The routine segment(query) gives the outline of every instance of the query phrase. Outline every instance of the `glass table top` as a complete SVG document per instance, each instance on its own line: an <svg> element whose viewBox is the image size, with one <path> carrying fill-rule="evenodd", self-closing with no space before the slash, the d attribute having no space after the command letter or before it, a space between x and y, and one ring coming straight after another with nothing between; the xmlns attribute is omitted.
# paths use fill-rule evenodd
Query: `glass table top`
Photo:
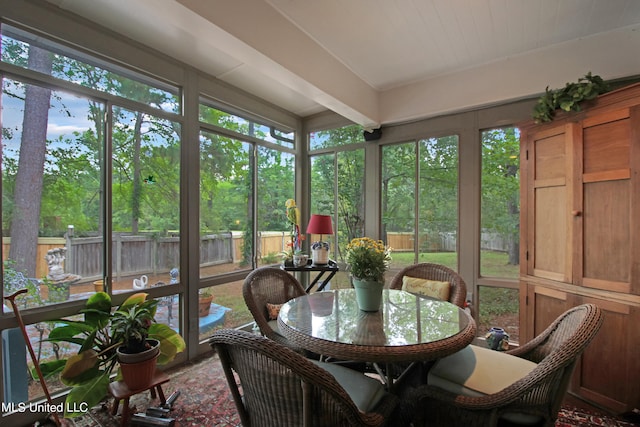
<svg viewBox="0 0 640 427"><path fill-rule="evenodd" d="M384 289L381 309L377 312L363 312L358 308L354 289L338 290L314 293L296 298L283 305L278 319L295 335L305 335L314 340L354 345L393 347L410 346L430 343L450 338L468 329L473 320L466 312L457 306L448 302L417 296L409 292Z"/></svg>

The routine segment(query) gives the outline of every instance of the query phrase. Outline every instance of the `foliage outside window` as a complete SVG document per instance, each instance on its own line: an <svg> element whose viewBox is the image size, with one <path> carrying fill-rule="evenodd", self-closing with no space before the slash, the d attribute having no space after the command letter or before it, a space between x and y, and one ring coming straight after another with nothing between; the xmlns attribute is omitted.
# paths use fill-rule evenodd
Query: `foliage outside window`
<svg viewBox="0 0 640 427"><path fill-rule="evenodd" d="M382 147L382 217L384 236L387 243L394 251L392 266L396 270L416 262L432 262L446 265L457 271L458 165L458 139L456 135Z"/></svg>
<svg viewBox="0 0 640 427"><path fill-rule="evenodd" d="M519 229L520 211L519 138L519 131L515 128L497 128L483 131L481 135L482 151L480 274L486 280L501 280L503 285L507 287L512 280L512 288L480 286L477 298L479 307L478 328L480 335L492 327L502 327L509 333L511 342L517 342L519 338L519 303L517 281L519 274Z"/></svg>
<svg viewBox="0 0 640 427"><path fill-rule="evenodd" d="M364 148L341 149L348 145L353 146L363 141L362 132L362 127L354 125L341 128L312 133L311 137L316 148L342 148L330 154L315 155L311 157L311 186L313 190L311 196L311 213L331 215L335 219L337 213L337 224L334 224L334 233L338 243L332 242L331 256L340 261L344 261L344 250L346 246L353 238L362 236L364 228L364 187L365 181ZM339 189L336 195L335 188Z"/></svg>
<svg viewBox="0 0 640 427"><path fill-rule="evenodd" d="M165 112L179 113L181 108L179 88L109 63L101 59L84 54L78 51L32 34L3 23L2 28L2 61L82 86L105 93L121 97L144 104ZM37 67L34 58L37 49L47 53L40 60L52 61L46 68Z"/></svg>
<svg viewBox="0 0 640 427"><path fill-rule="evenodd" d="M481 206L481 275L490 277L517 278L519 273L519 222L520 218L519 199L519 131L515 128L500 128L483 131L481 135L482 145L482 183Z"/></svg>
<svg viewBox="0 0 640 427"><path fill-rule="evenodd" d="M122 68L111 67L65 47L2 25L2 61L35 72L22 77L2 78L2 216L5 264L3 276L13 282L25 283L32 293L25 308L87 298L95 292L94 281L102 280L107 269L103 262L107 248L111 249L113 275L106 288L111 292L131 291L133 278L148 286L179 283L179 272L170 274L179 265L181 130L175 111L180 111L178 89L131 71L121 74ZM75 349L42 341L53 327L47 320L27 326L40 361L59 359ZM177 294L161 298L158 320L178 328L179 307ZM3 361L3 370L27 373L27 355ZM38 396L9 396L13 402L25 402ZM54 268L63 270L60 280L49 276ZM110 197L111 217L105 217L106 197ZM51 379L50 391L60 390L61 384ZM42 256L49 250L63 255L59 257ZM105 224L109 224L114 233L106 236ZM40 388L24 387L30 392L41 393ZM28 384L31 379L26 376L17 380ZM58 85L62 79L67 83L63 91ZM14 289L10 286L2 289L5 294ZM96 96L96 91L104 92L104 97Z"/></svg>
<svg viewBox="0 0 640 427"><path fill-rule="evenodd" d="M258 147L257 166L257 211L259 238L258 249L259 260L260 265L268 265L280 262L280 253L286 250L290 241L291 227L287 220L286 211L286 201L295 197L295 155L264 147Z"/></svg>
<svg viewBox="0 0 640 427"><path fill-rule="evenodd" d="M209 105L204 100L200 105L200 120L205 123L217 126L272 143L288 147L293 147L294 143L295 133L279 129L273 126L262 124L234 114L229 113Z"/></svg>
<svg viewBox="0 0 640 427"><path fill-rule="evenodd" d="M364 142L363 127L358 125L350 125L345 127L328 130L313 132L309 135L310 146L310 150L314 150L339 147L355 144L362 143Z"/></svg>

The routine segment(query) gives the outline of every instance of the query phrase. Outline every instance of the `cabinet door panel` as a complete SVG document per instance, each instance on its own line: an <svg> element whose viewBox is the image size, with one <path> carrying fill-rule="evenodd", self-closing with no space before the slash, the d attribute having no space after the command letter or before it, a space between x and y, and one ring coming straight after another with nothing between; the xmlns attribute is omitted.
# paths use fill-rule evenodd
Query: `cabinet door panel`
<svg viewBox="0 0 640 427"><path fill-rule="evenodd" d="M583 129L583 218L583 246L581 255L578 247L576 263L582 263L581 271L577 275L575 282L584 286L618 292L631 292L631 252L632 248L631 211L630 148L630 120L628 116L609 122L601 123Z"/></svg>
<svg viewBox="0 0 640 427"><path fill-rule="evenodd" d="M591 401L612 409L617 412L624 412L634 408L633 396L638 396L640 392L639 381L629 381L633 378L637 379L640 372L640 365L636 356L637 348L637 343L640 338L637 327L639 320L638 309L619 303L592 298L584 297L580 302L596 304L604 311L604 323L599 332L584 352L580 363L577 367L572 378L571 390Z"/></svg>
<svg viewBox="0 0 640 427"><path fill-rule="evenodd" d="M584 228L583 285L595 287L605 286L605 289L620 292L629 292L630 284L630 217L629 180L618 180L584 184L584 216L583 220Z"/></svg>
<svg viewBox="0 0 640 427"><path fill-rule="evenodd" d="M566 257L567 235L566 212L565 208L566 202L566 186L560 186L555 187L535 188L535 227L534 272L534 276L567 281L567 263Z"/></svg>
<svg viewBox="0 0 640 427"><path fill-rule="evenodd" d="M532 152L532 160L533 174L528 176L531 180L527 190L529 194L528 209L529 223L528 232L530 233L528 251L530 257L527 268L528 273L535 276L560 281L571 281L573 272L571 243L573 239L571 224L568 224L567 210L572 202L570 190L572 164L569 160L569 148L574 137L573 132L577 125L562 125L531 135L529 148Z"/></svg>
<svg viewBox="0 0 640 427"><path fill-rule="evenodd" d="M521 328L521 343L528 342L547 328L557 317L568 309L571 303L573 296L565 292L533 284L529 284L525 286L527 290L526 307L526 319L527 323L523 335L522 324Z"/></svg>
<svg viewBox="0 0 640 427"><path fill-rule="evenodd" d="M584 173L588 175L616 170L629 169L630 124L628 118L626 119L585 128L583 132L584 137L583 148L584 152L583 157Z"/></svg>

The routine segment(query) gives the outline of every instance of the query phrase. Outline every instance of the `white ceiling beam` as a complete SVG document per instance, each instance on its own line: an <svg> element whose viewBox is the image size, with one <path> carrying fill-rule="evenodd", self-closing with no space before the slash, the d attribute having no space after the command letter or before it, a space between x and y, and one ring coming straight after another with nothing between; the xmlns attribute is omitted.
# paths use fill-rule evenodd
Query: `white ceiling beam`
<svg viewBox="0 0 640 427"><path fill-rule="evenodd" d="M223 51L251 67L299 93L365 127L374 128L379 126L379 94L308 36L264 1L232 0L177 0L184 6L210 22L218 29L216 39L211 41L215 48Z"/></svg>

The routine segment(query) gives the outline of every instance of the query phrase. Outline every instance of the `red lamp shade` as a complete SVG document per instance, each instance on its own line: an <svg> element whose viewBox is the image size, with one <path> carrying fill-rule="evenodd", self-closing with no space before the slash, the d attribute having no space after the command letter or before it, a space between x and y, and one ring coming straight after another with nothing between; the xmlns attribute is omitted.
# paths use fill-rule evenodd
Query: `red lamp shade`
<svg viewBox="0 0 640 427"><path fill-rule="evenodd" d="M332 235L333 233L331 216L329 215L312 214L308 224L307 230L307 234Z"/></svg>

